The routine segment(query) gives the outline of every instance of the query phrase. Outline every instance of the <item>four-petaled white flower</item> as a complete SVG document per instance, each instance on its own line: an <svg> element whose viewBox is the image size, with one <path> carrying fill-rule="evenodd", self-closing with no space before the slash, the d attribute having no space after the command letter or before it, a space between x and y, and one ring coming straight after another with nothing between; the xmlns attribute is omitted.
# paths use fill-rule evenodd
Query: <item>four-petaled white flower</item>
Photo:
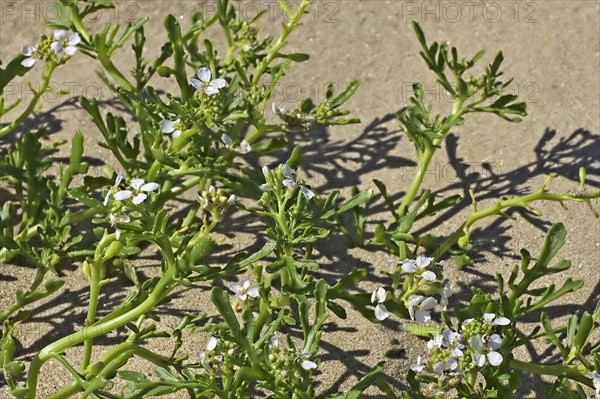
<svg viewBox="0 0 600 399"><path fill-rule="evenodd" d="M173 121L165 119L164 119L159 122L159 126L161 131L166 134L172 134L172 138L176 139L180 136L181 132L181 128L180 119Z"/></svg>
<svg viewBox="0 0 600 399"><path fill-rule="evenodd" d="M157 183L151 182L145 183L145 180L137 178L131 180L130 184L131 190L122 190L114 194L115 199L122 201L127 199L133 197L132 202L137 205L144 201L147 197L147 192L151 192L157 190L159 186Z"/></svg>
<svg viewBox="0 0 600 399"><path fill-rule="evenodd" d="M25 67L30 68L35 64L36 60L37 59L32 56L37 52L37 48L34 46L22 46L21 50L21 54L22 54L28 57L24 59L21 63L21 65Z"/></svg>
<svg viewBox="0 0 600 399"><path fill-rule="evenodd" d="M478 367L483 367L487 361L493 366L497 366L501 364L503 360L503 356L495 350L501 348L502 337L497 334L495 334L489 337L483 336L483 338L479 336L472 336L469 340L469 345L475 352L473 359L473 363ZM484 338L487 342L488 349L487 353L484 353L485 345Z"/></svg>
<svg viewBox="0 0 600 399"><path fill-rule="evenodd" d="M386 301L387 294L384 288L380 287L373 292L371 297L371 301L373 304L377 303L374 310L375 316L378 320L382 321L389 317L389 313L387 309L383 303Z"/></svg>
<svg viewBox="0 0 600 399"><path fill-rule="evenodd" d="M483 319L486 324L494 326L505 326L509 324L510 324L510 320L508 318L504 317L500 317L496 318L496 315L492 313L486 313L483 315Z"/></svg>
<svg viewBox="0 0 600 399"><path fill-rule="evenodd" d="M225 145L225 147L230 148L234 151L240 154L246 154L250 152L251 150L251 146L246 140L242 140L242 142L238 145L234 145L233 141L230 136L226 134L222 134L221 139L221 140Z"/></svg>
<svg viewBox="0 0 600 399"><path fill-rule="evenodd" d="M437 300L432 297L426 297L418 295L413 295L408 298L408 309L411 319L420 322L425 322L431 320L431 316L429 311L434 308L437 304Z"/></svg>
<svg viewBox="0 0 600 399"><path fill-rule="evenodd" d="M250 280L245 279L239 284L232 284L229 288L235 295L235 299L242 301L246 301L248 297L255 298L259 297L259 292L257 287L250 287Z"/></svg>
<svg viewBox="0 0 600 399"><path fill-rule="evenodd" d="M435 281L436 277L435 273L424 269L428 267L434 258L419 256L415 259L417 260L407 259L404 260L402 266L402 273L416 273L416 277L417 276L421 277L427 281Z"/></svg>
<svg viewBox="0 0 600 399"><path fill-rule="evenodd" d="M207 95L213 95L219 93L220 89L226 87L227 83L225 79L219 78L211 80L211 71L206 67L200 67L197 72L196 75L199 79L191 78L189 83L196 89L203 89Z"/></svg>
<svg viewBox="0 0 600 399"><path fill-rule="evenodd" d="M112 225L114 227L116 223L128 223L130 222L130 218L129 216L124 214L119 215L111 214L113 213L109 214L109 219L111 223L111 227ZM115 228L115 235L117 240L119 240L121 235L121 231L119 228Z"/></svg>
<svg viewBox="0 0 600 399"><path fill-rule="evenodd" d="M211 358L219 362L223 361L223 355L211 356L217 345L218 341L216 337L211 336L208 341L206 345L205 351L198 352L198 356L203 366L208 367L210 366Z"/></svg>
<svg viewBox="0 0 600 399"><path fill-rule="evenodd" d="M61 54L63 53L71 57L77 50L76 46L81 40L79 35L75 32L70 34L64 30L56 30L54 33L54 37L55 41L51 43L51 49L53 53L57 54Z"/></svg>
<svg viewBox="0 0 600 399"><path fill-rule="evenodd" d="M294 176L297 172L286 164L283 164L281 171L284 178L286 178L281 182L286 188L291 189L295 188L296 184ZM300 190L304 197L309 200L315 196L314 192L302 185L300 185Z"/></svg>

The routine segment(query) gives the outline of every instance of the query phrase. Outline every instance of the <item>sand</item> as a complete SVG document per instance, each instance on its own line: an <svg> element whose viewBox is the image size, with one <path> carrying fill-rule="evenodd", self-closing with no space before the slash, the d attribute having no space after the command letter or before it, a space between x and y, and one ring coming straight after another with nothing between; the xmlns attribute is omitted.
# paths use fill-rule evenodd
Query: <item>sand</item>
<svg viewBox="0 0 600 399"><path fill-rule="evenodd" d="M448 101L418 55L419 48L410 26L411 19L420 22L430 40L448 41L466 56L486 48L486 62L500 49L505 53L505 76L514 77L513 90L528 106L529 115L522 124L510 124L490 114L469 118L464 126L454 129L435 158L424 182L443 196L475 190L482 204L489 204L502 195L520 194L536 190L549 174L557 175L548 188L556 192L578 191L578 168L587 167L589 187L600 187L599 137L600 127L600 13L598 1L561 1L431 2L326 0L315 3L289 42L288 52L306 52L312 56L308 62L294 66L279 85L273 99L278 104L292 105L304 96L322 100L329 81L340 87L357 78L362 86L346 106L363 121L356 125L312 130L308 136L294 138L304 145L306 162L303 171L306 181L321 194L339 187L346 195L352 185L375 189L372 179L381 179L396 196L407 187L414 170L414 158L410 143L400 133L393 114L406 105L412 83L421 80L437 108L449 107ZM573 268L547 280L559 284L567 277L586 281L583 289L563 298L548 309L555 323L564 322L570 314L593 310L600 293L597 268L600 243L599 225L584 205L571 205L567 211L554 204L538 204L543 216L536 219L521 211L510 212L514 219L490 219L474 227L473 234L475 266L459 272L449 263L444 270L458 291L454 301L465 301L472 285L493 293L495 272L507 275L522 246L535 254L542 244L545 230L554 222L564 222L569 238L558 257L572 260ZM399 349L402 356L386 361L385 377L396 390L406 388L404 376L416 356L425 352L424 342L406 333L406 321L391 318L381 325L372 324L350 309L347 320L330 317L323 337L318 392L347 389L382 359L389 348ZM80 53L52 79L58 88L69 91L64 97L48 96L32 126L42 121L50 123L49 142L70 138L77 128L84 132L88 156L101 160L110 159L108 152L95 144L100 136L76 100L83 94L111 101L111 96L94 75L95 64ZM18 357L26 362L45 345L82 327L85 317L86 281L75 264L64 268L66 285L58 294L29 308L34 315L21 329ZM55 18L49 2L1 2L0 57L5 63L23 44L34 43L38 34L51 31L41 26L40 19ZM390 256L382 251L348 248L340 236L334 234L317 248L324 275L335 276L361 266L372 271L360 290L368 292L386 281L381 272L391 270ZM151 18L146 27L148 55L156 55L164 39L162 17L173 12L185 27L194 9L214 13L214 3L190 1L139 1L120 2L114 12L100 17L125 22L148 14ZM160 326L168 330L181 315L191 312L216 312L208 298L209 285L174 291L172 301L158 310L162 318ZM0 310L12 302L16 288L26 287L34 274L30 268L3 264L0 274ZM242 224L237 211L220 231L236 249L256 245L258 226ZM269 10L262 24L264 32L275 32L281 19L274 0L236 2L239 14L248 19L261 7ZM43 368L38 397L46 396L71 381L64 369L51 361ZM122 278L103 291L101 312L109 312L132 288ZM543 398L549 386L545 379L523 374L519 398ZM516 354L520 358L548 364L556 361L556 352L540 344ZM465 200L458 215L422 227L441 233L450 232L468 212L469 203ZM98 356L125 337L122 331L96 341L94 356ZM182 351L193 355L205 346L205 335L190 334ZM368 230L387 218L379 196L373 204ZM20 81L6 89L12 99L31 95ZM139 271L151 276L157 263L150 258L140 260ZM150 373L150 366L142 361L130 360L128 368ZM131 52L126 48L117 55L117 63L127 65ZM168 345L160 341L147 343L149 348L166 353ZM67 352L74 363L81 353L81 346ZM363 397L383 397L374 388ZM58 158L69 153L66 145L56 154ZM9 397L5 386L0 386L0 397Z"/></svg>

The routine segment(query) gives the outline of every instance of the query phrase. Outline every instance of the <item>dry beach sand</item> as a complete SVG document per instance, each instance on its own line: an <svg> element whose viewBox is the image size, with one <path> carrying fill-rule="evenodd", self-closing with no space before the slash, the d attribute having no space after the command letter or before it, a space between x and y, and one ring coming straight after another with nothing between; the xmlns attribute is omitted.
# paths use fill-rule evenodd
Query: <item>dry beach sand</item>
<svg viewBox="0 0 600 399"><path fill-rule="evenodd" d="M415 165L410 144L399 132L393 114L406 104L412 82L422 81L439 108L450 106L418 54L419 47L409 23L414 19L421 23L429 40L447 40L465 56L486 48L486 62L500 49L505 55L504 74L514 78L514 93L528 103L528 116L522 124L514 125L488 114L469 118L464 126L454 130L435 159L424 183L446 196L473 188L484 205L503 195L535 191L550 173L558 175L548 188L556 192L578 191L577 171L581 165L587 167L589 187L600 187L600 3L596 1L556 1L434 2L325 0L316 2L290 40L288 52L308 52L312 59L291 69L276 91L273 101L290 105L305 96L322 100L329 81L341 87L358 78L361 88L346 105L363 123L328 129L313 129L307 137L297 139L306 146L305 180L321 194L340 187L347 194L352 185L375 188L371 180L380 178L392 192L399 194L409 183ZM568 212L555 204L539 204L544 216L535 219L521 211L510 212L514 220L490 219L473 230L475 266L459 272L449 263L445 270L458 292L454 299L465 301L471 285L493 292L495 272L507 275L522 246L536 253L551 222L563 222L568 230L568 241L558 256L572 261L573 268L548 280L560 284L568 277L585 280L585 287L547 309L558 324L571 314L592 310L600 294L599 266L600 227L583 204L570 205ZM386 378L396 390L406 388L404 376L416 356L425 352L425 343L405 332L405 322L392 318L380 325L373 325L351 310L346 321L331 317L323 338L319 376L319 392L347 389L384 357L384 352L393 347L402 351L386 364ZM95 159L97 171L101 160L111 160L107 151L96 146L99 134L77 102L79 95L98 96L110 105L110 96L94 74L95 64L79 53L53 78L56 85L70 93L63 97L48 96L36 120L51 125L48 142L69 138L79 128L86 136L86 154ZM21 327L19 355L27 361L47 343L81 328L85 318L87 293L84 275L75 266L66 268L66 285L60 293L31 307L33 319ZM149 14L146 30L148 56L156 55L165 39L161 22L166 13L174 13L186 27L193 11L215 12L213 1L120 1L115 12L103 17L124 22ZM51 31L42 27L40 19L54 17L47 1L16 2L1 0L0 56L5 62L25 44L34 42L39 33ZM354 268L367 267L372 273L361 289L367 293L385 281L380 271L391 271L390 257L381 251L347 248L340 236L334 235L318 248L324 275L333 278ZM175 291L171 302L158 310L167 332L185 312L216 313L208 298L209 285ZM249 224L238 211L218 233L226 236L226 251L258 245L260 226ZM33 275L32 269L2 264L0 271L0 310L13 301L15 289L27 287ZM252 17L260 7L270 9L261 25L266 33L276 31L280 18L275 1L258 0L235 3L242 17ZM38 397L44 397L71 381L67 373L56 363L50 362L43 368ZM114 308L131 288L123 278L102 292L102 313ZM544 398L549 385L537 376L521 375L523 384L518 398ZM558 360L557 353L546 347L528 347L518 354L519 358L549 364ZM447 234L469 210L465 200L457 217L423 227ZM116 334L96 340L96 357L124 338L123 329ZM205 346L206 336L190 335L182 352L193 355ZM137 267L146 277L155 274L157 262L148 254ZM376 197L369 229L386 218L380 197ZM12 99L27 95L26 85L10 85ZM134 358L127 368L151 372L148 364ZM167 353L170 346L159 340L148 344L150 348ZM125 65L130 61L131 51L123 48L116 61ZM81 346L68 351L68 358L76 362L81 353ZM369 390L364 397L383 397L375 390ZM5 386L0 386L0 398L9 397ZM67 145L56 156L69 154Z"/></svg>

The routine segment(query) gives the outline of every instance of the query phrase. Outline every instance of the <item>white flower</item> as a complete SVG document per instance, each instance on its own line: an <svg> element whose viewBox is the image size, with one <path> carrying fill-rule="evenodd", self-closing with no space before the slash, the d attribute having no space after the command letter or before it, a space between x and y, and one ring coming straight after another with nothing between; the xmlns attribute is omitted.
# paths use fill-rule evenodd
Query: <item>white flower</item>
<svg viewBox="0 0 600 399"><path fill-rule="evenodd" d="M486 359L493 366L498 366L503 360L502 355L494 350L489 350L486 355L483 353L484 349L484 343L483 339L479 336L472 336L469 340L469 345L475 352L473 359L473 363L478 367L482 367L486 364ZM494 348L498 349L494 343ZM492 349L492 345L489 345L490 349Z"/></svg>
<svg viewBox="0 0 600 399"><path fill-rule="evenodd" d="M230 136L226 134L222 134L221 139L222 142L224 143L225 147L230 148L234 151L240 154L246 154L250 152L251 150L251 146L246 140L242 140L242 142L238 145L233 145L233 141Z"/></svg>
<svg viewBox="0 0 600 399"><path fill-rule="evenodd" d="M417 373L421 372L423 370L427 363L427 360L422 360L424 359L420 356L417 357L417 362L414 364L410 366L410 369Z"/></svg>
<svg viewBox="0 0 600 399"><path fill-rule="evenodd" d="M206 345L205 351L199 352L198 355L203 366L208 367L210 366L211 357L217 361L222 363L223 357L222 355L210 356L216 347L218 342L217 337L211 336L208 341Z"/></svg>
<svg viewBox="0 0 600 399"><path fill-rule="evenodd" d="M159 122L159 126L161 131L166 134L172 134L173 139L177 139L180 136L181 132L181 128L180 119L174 120L176 121L172 121L165 119L164 119Z"/></svg>
<svg viewBox="0 0 600 399"><path fill-rule="evenodd" d="M434 258L419 256L415 259L417 260L407 259L404 260L402 266L402 273L416 273L417 276L421 277L427 281L432 281L437 278L434 272L423 270L429 266L431 262Z"/></svg>
<svg viewBox="0 0 600 399"><path fill-rule="evenodd" d="M383 303L386 301L386 297L387 295L385 290L382 286L373 292L371 297L371 301L373 304L378 303L375 307L375 316L378 320L382 321L389 317L389 313Z"/></svg>
<svg viewBox="0 0 600 399"><path fill-rule="evenodd" d="M281 168L281 173L285 179L281 182L286 188L291 189L295 189L296 185L295 177L296 171L286 164L283 164ZM313 191L302 185L300 185L300 191L304 196L308 200L312 199L315 195Z"/></svg>
<svg viewBox="0 0 600 399"><path fill-rule="evenodd" d="M413 295L408 298L408 308L411 319L420 322L425 322L431 320L431 316L429 310L433 309L437 305L437 301L432 297L425 297L418 295Z"/></svg>
<svg viewBox="0 0 600 399"><path fill-rule="evenodd" d="M260 189L263 191L270 191L272 189L271 185L270 185L266 183L260 185Z"/></svg>
<svg viewBox="0 0 600 399"><path fill-rule="evenodd" d="M110 196L112 191L112 189L117 189L123 178L124 177L120 174L117 174L114 186L111 187L108 191L103 202L104 206L107 206L109 201Z"/></svg>
<svg viewBox="0 0 600 399"><path fill-rule="evenodd" d="M120 215L116 215L111 213L110 215L109 213L109 219L111 223L111 226L114 227L116 223L128 223L130 222L130 218L129 216L124 214ZM116 239L118 240L120 239L121 231L120 229L116 228L115 231Z"/></svg>
<svg viewBox="0 0 600 399"><path fill-rule="evenodd" d="M37 51L37 48L34 46L22 46L21 51L22 54L28 57L21 62L21 65L25 67L30 68L35 64L36 60L33 56Z"/></svg>
<svg viewBox="0 0 600 399"><path fill-rule="evenodd" d="M196 75L199 79L191 78L189 83L196 89L204 89L204 92L208 95L213 95L219 93L219 90L226 87L227 83L224 79L220 78L211 80L211 73L209 69L205 67L200 67L197 72Z"/></svg>
<svg viewBox="0 0 600 399"><path fill-rule="evenodd" d="M51 47L52 52L56 54L61 54L63 53L71 57L77 50L76 46L81 40L79 35L75 32L70 34L64 30L56 30L54 33L54 38L56 41L52 42Z"/></svg>
<svg viewBox="0 0 600 399"><path fill-rule="evenodd" d="M446 283L442 289L440 301L440 305L443 311L447 310L448 302L449 304L448 298L452 296L453 293L452 286L450 282L446 282Z"/></svg>
<svg viewBox="0 0 600 399"><path fill-rule="evenodd" d="M433 338L427 342L427 348L430 353L434 348L440 348L443 346L448 346L446 345L445 345L444 338L442 334L435 334Z"/></svg>
<svg viewBox="0 0 600 399"><path fill-rule="evenodd" d="M133 197L132 202L137 205L144 201L148 196L143 192L151 192L157 190L159 186L157 183L151 182L145 183L145 180L137 178L131 180L130 184L131 190L122 190L114 194L115 199L122 201L129 198Z"/></svg>
<svg viewBox="0 0 600 399"><path fill-rule="evenodd" d="M286 110L284 106L282 105L277 106L273 101L272 106L272 110L275 115L280 116L286 113Z"/></svg>
<svg viewBox="0 0 600 399"><path fill-rule="evenodd" d="M505 326L511 323L509 319L504 317L500 317L496 318L496 315L492 313L486 313L483 315L483 319L486 324L494 326Z"/></svg>
<svg viewBox="0 0 600 399"><path fill-rule="evenodd" d="M248 297L256 298L260 295L257 287L250 287L250 280L245 279L239 284L232 284L229 288L235 295L235 299L242 301L246 301Z"/></svg>

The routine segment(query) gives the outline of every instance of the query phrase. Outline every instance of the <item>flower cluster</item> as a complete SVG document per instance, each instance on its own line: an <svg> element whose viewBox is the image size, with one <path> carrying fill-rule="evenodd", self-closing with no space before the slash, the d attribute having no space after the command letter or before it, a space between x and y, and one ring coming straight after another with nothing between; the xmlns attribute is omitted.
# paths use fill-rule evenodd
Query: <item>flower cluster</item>
<svg viewBox="0 0 600 399"><path fill-rule="evenodd" d="M106 194L103 202L104 206L108 206L110 201L111 196L119 202L113 204L110 209L109 219L113 228L116 223L128 223L132 220L127 213L128 207L123 202L129 199L135 205L139 205L147 199L149 193L155 191L160 187L156 182L150 182L146 183L144 179L136 178L131 180L129 184L129 188L124 190L120 189L120 185L123 180L123 176L118 173L114 185L109 188ZM116 238L120 239L121 232L119 228L116 228Z"/></svg>
<svg viewBox="0 0 600 399"><path fill-rule="evenodd" d="M54 33L53 38L42 36L40 41L37 46L30 46L26 45L21 47L21 53L27 57L21 63L22 66L29 68L33 66L38 59L51 60L58 62L63 62L70 57L74 55L77 50L77 45L81 40L77 32L71 33L64 30L56 30Z"/></svg>
<svg viewBox="0 0 600 399"><path fill-rule="evenodd" d="M281 164L278 169L281 175L272 172L266 165L261 169L267 182L260 186L261 190L266 191L270 191L275 187L279 187L279 183L289 191L294 189L298 186L304 197L309 200L315 196L314 192L305 186L299 183L299 180L296 175L296 171L286 164Z"/></svg>
<svg viewBox="0 0 600 399"><path fill-rule="evenodd" d="M422 393L427 397L438 397L446 388L456 386L462 378L463 374L476 372L487 364L496 368L502 363L503 357L498 351L502 346L503 337L498 333L497 329L510 324L510 320L504 317L498 317L492 313L485 313L481 319L467 319L462 323L460 332L456 332L446 328L427 342L427 357L418 356L416 363L410 367L416 373L426 372L437 377L437 382L428 384Z"/></svg>
<svg viewBox="0 0 600 399"><path fill-rule="evenodd" d="M311 118L306 115L298 109L291 111L287 111L283 105L279 105L279 106L272 102L272 109L273 113L283 121L285 125L285 129L290 132L303 132L308 130L315 121Z"/></svg>
<svg viewBox="0 0 600 399"><path fill-rule="evenodd" d="M386 308L384 304L387 298L387 294L384 288L380 287L373 292L371 296L371 303L376 304L374 311L375 312L375 316L378 320L382 321L389 317L389 313Z"/></svg>
<svg viewBox="0 0 600 399"><path fill-rule="evenodd" d="M196 76L199 79L193 78L190 79L190 85L198 90L201 89L205 92L204 93L210 96L219 93L221 89L227 86L225 79L219 78L213 80L211 79L212 75L210 70L206 67L202 67L197 70Z"/></svg>
<svg viewBox="0 0 600 399"><path fill-rule="evenodd" d="M209 212L215 222L223 220L225 212L231 205L235 204L236 197L233 193L228 197L225 196L223 190L220 188L218 189L211 185L206 191L202 191L197 197L197 199L200 204L200 209L204 212Z"/></svg>
<svg viewBox="0 0 600 399"><path fill-rule="evenodd" d="M197 357L199 358L201 364L207 372L211 373L218 377L224 375L231 375L240 368L236 363L235 357L240 355L236 345L226 340L219 339L214 336L210 336L205 347L205 350L197 353Z"/></svg>
<svg viewBox="0 0 600 399"><path fill-rule="evenodd" d="M307 352L298 352L288 346L283 345L276 334L271 339L269 359L275 372L275 378L288 383L293 386L304 378L311 370L315 369L319 366L309 359L312 355Z"/></svg>

